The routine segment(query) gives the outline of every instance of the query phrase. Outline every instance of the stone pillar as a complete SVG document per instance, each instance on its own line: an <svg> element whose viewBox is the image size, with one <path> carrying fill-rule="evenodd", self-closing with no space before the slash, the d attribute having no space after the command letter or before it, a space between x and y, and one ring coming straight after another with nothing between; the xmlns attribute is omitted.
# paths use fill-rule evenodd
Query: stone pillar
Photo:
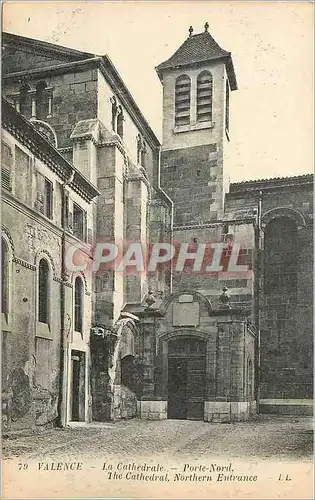
<svg viewBox="0 0 315 500"><path fill-rule="evenodd" d="M31 98L31 118L32 118L36 119L37 115L36 114L36 90L32 90L28 92Z"/></svg>
<svg viewBox="0 0 315 500"><path fill-rule="evenodd" d="M125 239L128 246L131 243L136 243L141 245L144 265L147 254L147 215L148 193L148 188L147 183L144 177L140 175L134 175L128 178L126 197L126 228ZM126 286L125 287L125 298L127 302L136 303L141 303L148 290L147 285L146 273L137 271L136 267L134 272L128 273L125 277Z"/></svg>
<svg viewBox="0 0 315 500"><path fill-rule="evenodd" d="M51 118L52 116L52 108L53 92L53 88L46 88L46 92L48 97L48 113L47 118Z"/></svg>

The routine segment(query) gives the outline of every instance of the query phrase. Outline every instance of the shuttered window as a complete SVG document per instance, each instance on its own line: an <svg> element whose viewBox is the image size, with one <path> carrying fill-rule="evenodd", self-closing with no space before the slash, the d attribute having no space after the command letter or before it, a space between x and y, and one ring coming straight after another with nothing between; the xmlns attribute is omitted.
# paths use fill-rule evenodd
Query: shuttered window
<svg viewBox="0 0 315 500"><path fill-rule="evenodd" d="M9 256L8 247L4 239L2 237L1 244L1 258L2 262L1 281L1 291L2 313L8 314L8 308L9 300Z"/></svg>
<svg viewBox="0 0 315 500"><path fill-rule="evenodd" d="M197 122L203 122L212 121L212 97L213 83L212 74L208 71L204 71L198 75L197 82Z"/></svg>
<svg viewBox="0 0 315 500"><path fill-rule="evenodd" d="M6 144L3 141L1 144L1 179L2 187L10 191L12 190L12 168L13 160L11 148Z"/></svg>
<svg viewBox="0 0 315 500"><path fill-rule="evenodd" d="M36 173L36 192L37 190L36 196L35 207L39 212L43 214L47 217L51 219L53 218L53 183L38 171Z"/></svg>
<svg viewBox="0 0 315 500"><path fill-rule="evenodd" d="M176 79L175 86L175 126L188 125L190 122L190 115L191 93L191 85L190 78L186 75L182 75Z"/></svg>
<svg viewBox="0 0 315 500"><path fill-rule="evenodd" d="M87 237L87 215L85 211L80 207L76 204L74 202L73 207L73 215L72 213L73 221L73 234L79 239L83 241L86 241Z"/></svg>

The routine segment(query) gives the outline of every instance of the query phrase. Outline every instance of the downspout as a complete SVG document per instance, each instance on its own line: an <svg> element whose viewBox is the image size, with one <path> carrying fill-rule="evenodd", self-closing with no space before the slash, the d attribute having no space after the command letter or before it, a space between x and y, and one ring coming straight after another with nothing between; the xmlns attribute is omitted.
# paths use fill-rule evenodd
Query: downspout
<svg viewBox="0 0 315 500"><path fill-rule="evenodd" d="M171 207L171 222L170 233L171 243L173 240L173 236L174 214L174 203L173 201L167 194L161 186L160 182L161 176L161 146L159 146L158 153L158 169L157 182L157 186L159 190L168 201ZM172 293L173 283L173 278L172 269L171 267L170 274L170 293Z"/></svg>
<svg viewBox="0 0 315 500"><path fill-rule="evenodd" d="M65 295L64 282L66 278L65 253L66 255L66 229L67 225L66 216L66 186L72 183L74 177L75 171L73 170L68 180L62 184L62 195L61 204L62 222L61 220L62 228L61 262L61 272L60 295L60 367L59 386L58 409L57 423L58 427L64 427L66 423L67 393L67 375L65 372L65 358L67 345L65 337ZM63 389L64 384L66 388L65 393Z"/></svg>
<svg viewBox="0 0 315 500"><path fill-rule="evenodd" d="M261 222L262 216L262 196L263 194L261 190L259 193L257 217L257 222L255 234L255 253L256 257L255 268L256 273L255 280L255 326L257 333L256 339L255 358L255 396L257 408L257 413L259 413L260 395L260 312L261 304L260 300L261 288L261 269L262 261L261 257L262 245L262 226Z"/></svg>

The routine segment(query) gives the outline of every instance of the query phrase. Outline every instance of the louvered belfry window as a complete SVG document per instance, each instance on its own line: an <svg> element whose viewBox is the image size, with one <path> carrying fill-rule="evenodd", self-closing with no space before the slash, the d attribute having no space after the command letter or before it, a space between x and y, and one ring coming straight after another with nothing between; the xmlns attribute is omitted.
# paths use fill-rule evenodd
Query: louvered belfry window
<svg viewBox="0 0 315 500"><path fill-rule="evenodd" d="M209 71L205 71L200 73L197 79L197 122L205 122L212 121L212 98L213 82L212 75Z"/></svg>
<svg viewBox="0 0 315 500"><path fill-rule="evenodd" d="M188 125L190 122L190 114L191 92L191 85L190 78L186 75L181 75L176 79L175 86L175 126Z"/></svg>
<svg viewBox="0 0 315 500"><path fill-rule="evenodd" d="M10 147L2 141L1 150L1 179L2 187L10 191L12 190L12 185L11 170L13 162L12 152Z"/></svg>

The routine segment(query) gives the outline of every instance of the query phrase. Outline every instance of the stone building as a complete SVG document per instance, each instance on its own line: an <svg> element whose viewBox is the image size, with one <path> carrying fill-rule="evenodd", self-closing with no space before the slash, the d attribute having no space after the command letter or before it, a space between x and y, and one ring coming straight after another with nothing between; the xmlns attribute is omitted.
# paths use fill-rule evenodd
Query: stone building
<svg viewBox="0 0 315 500"><path fill-rule="evenodd" d="M3 99L2 106L2 279L2 370L3 412L5 425L18 427L18 428L52 423L58 418L63 425L70 421L87 421L91 419L91 409L89 403L91 397L89 367L90 362L89 337L92 309L92 284L90 275L84 272L68 274L64 264L64 255L66 247L79 241L88 259L87 228L93 209L94 198L99 194L97 188L59 153L52 141L48 141L37 128ZM70 211L74 214L70 222Z"/></svg>
<svg viewBox="0 0 315 500"><path fill-rule="evenodd" d="M23 286L4 273L4 288L10 283L10 296L28 306L29 316L18 319L23 310L19 307L13 334L12 315L2 316L3 350L8 413L23 406L25 397L38 423L52 421L58 416L63 426L77 420L102 420L136 417L153 419L174 418L203 419L207 421L243 420L258 411L306 412L310 411L312 370L312 282L312 175L229 184L225 162L226 148L231 148L229 119L230 105L237 83L231 53L221 48L212 37L206 23L204 32L196 34L190 28L188 37L172 57L155 68L163 86L163 140L160 144L108 56L100 56L10 34L3 36L3 61L4 129L7 117L14 117L16 140L21 140L24 129L36 138L35 159L50 151L59 166L51 193L58 214L53 222L41 214L17 225L22 212L15 213L7 200L27 196L32 215L37 206L35 169L26 176L24 163L12 151L10 140L2 149L4 155L2 181L3 201L9 205L3 217L4 261L15 266L23 258L25 278ZM122 249L126 243L140 243L144 249L177 242L176 263L141 272L119 272L108 265L93 273L89 264L78 276L84 286L84 318L74 344L77 331L73 326L82 303L75 300L77 276L65 266L64 242L77 245L90 262L96 243L110 242ZM56 317L56 344L50 343L51 327L37 353L33 346L38 336L36 301L40 260L35 255L44 250L57 289L53 310ZM44 385L44 376L36 377L36 372L47 357L47 345L54 350L45 373L53 373L59 387ZM27 396L12 397L16 368L22 378ZM18 176L20 187L13 191L5 179L18 168L25 176ZM12 348L14 335L29 347L18 353ZM84 408L72 410L73 402L84 391ZM11 425L25 425L25 417L19 415L10 419ZM21 337L21 325L35 314ZM21 195L31 177L34 188ZM64 225L57 197L64 202ZM15 250L22 234L24 243L19 253ZM52 163L45 155L46 168L53 170ZM37 390L49 396L37 398ZM41 234L48 223L44 242ZM201 267L195 272L196 260Z"/></svg>

